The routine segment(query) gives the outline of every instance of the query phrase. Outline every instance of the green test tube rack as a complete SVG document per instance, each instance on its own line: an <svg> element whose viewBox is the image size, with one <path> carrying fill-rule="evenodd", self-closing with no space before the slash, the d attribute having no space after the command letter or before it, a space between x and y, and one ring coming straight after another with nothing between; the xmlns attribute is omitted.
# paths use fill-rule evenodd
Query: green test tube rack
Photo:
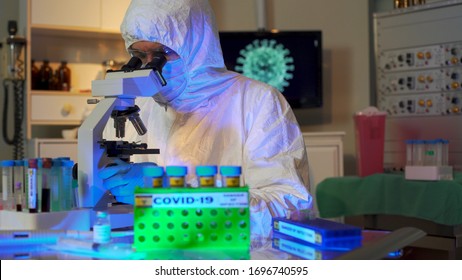
<svg viewBox="0 0 462 280"><path fill-rule="evenodd" d="M250 220L248 187L228 188L200 188L136 188L135 193L134 216L134 247L136 251L150 251L171 249L176 250L192 250L201 249L222 251L231 250L240 254L234 254L232 258L243 259L248 259L250 248Z"/></svg>

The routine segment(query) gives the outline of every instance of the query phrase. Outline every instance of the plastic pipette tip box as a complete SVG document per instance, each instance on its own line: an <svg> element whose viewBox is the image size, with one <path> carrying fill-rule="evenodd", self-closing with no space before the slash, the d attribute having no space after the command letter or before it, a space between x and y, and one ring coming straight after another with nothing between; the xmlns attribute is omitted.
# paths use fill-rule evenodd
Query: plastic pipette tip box
<svg viewBox="0 0 462 280"><path fill-rule="evenodd" d="M276 249L299 257L304 259L313 260L327 260L334 259L339 256L346 252L343 250L333 250L319 247L311 243L300 240L283 234L279 234L275 233L272 239L272 247Z"/></svg>
<svg viewBox="0 0 462 280"><path fill-rule="evenodd" d="M273 233L278 234L283 234L317 246L321 248L336 250L345 250L355 248L361 246L361 241L362 237L361 232L361 228L354 226L335 222L319 218L311 219L304 219L300 221L291 220L283 218L273 218Z"/></svg>
<svg viewBox="0 0 462 280"><path fill-rule="evenodd" d="M134 218L134 247L138 251L146 251L172 249L189 250L203 249L220 251L230 249L245 252L232 258L245 259L250 258L250 220L248 187L230 188L222 188L210 187L208 188L136 188L135 193Z"/></svg>

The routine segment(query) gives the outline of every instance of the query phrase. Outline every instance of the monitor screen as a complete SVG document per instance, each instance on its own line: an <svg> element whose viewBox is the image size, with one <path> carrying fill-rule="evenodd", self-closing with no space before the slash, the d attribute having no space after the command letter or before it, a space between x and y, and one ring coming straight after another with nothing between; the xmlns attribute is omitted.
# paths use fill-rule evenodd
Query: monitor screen
<svg viewBox="0 0 462 280"><path fill-rule="evenodd" d="M322 31L290 31L268 32L247 32L220 32L220 40L226 67L230 70L235 71L254 79L270 84L282 92L292 108L313 108L322 106Z"/></svg>

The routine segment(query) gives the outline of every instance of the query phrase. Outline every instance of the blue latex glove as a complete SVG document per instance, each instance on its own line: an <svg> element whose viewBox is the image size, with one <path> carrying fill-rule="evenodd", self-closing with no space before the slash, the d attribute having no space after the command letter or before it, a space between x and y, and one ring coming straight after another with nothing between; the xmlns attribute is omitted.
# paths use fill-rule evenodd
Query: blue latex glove
<svg viewBox="0 0 462 280"><path fill-rule="evenodd" d="M127 163L117 158L113 161L116 165L106 167L100 171L98 175L103 181L103 187L111 192L115 196L117 201L120 202L130 204L134 204L134 189L138 186L143 186L143 168L149 166L156 166L156 164L151 162L135 163Z"/></svg>

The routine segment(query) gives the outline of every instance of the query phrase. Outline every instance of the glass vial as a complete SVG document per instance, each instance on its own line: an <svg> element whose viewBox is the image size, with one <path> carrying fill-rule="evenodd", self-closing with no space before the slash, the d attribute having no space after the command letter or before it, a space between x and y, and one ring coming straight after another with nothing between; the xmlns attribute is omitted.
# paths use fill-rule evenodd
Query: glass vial
<svg viewBox="0 0 462 280"><path fill-rule="evenodd" d="M24 207L25 209L24 200L24 190L25 186L24 181L24 161L22 160L15 160L14 171L13 169L14 187L14 195L15 199L16 209L17 212L21 212Z"/></svg>
<svg viewBox="0 0 462 280"><path fill-rule="evenodd" d="M167 179L167 183L169 187L186 187L186 181L185 177L187 173L187 167L185 166L167 166L166 169Z"/></svg>
<svg viewBox="0 0 462 280"><path fill-rule="evenodd" d="M442 152L442 165L445 166L449 166L449 140L445 139L443 139Z"/></svg>
<svg viewBox="0 0 462 280"><path fill-rule="evenodd" d="M424 140L415 140L413 146L413 153L412 151L413 159L413 165L416 166L422 166L424 163L424 147L425 145Z"/></svg>
<svg viewBox="0 0 462 280"><path fill-rule="evenodd" d="M61 167L60 187L61 205L61 209L66 211L72 209L73 199L73 188L72 183L73 179L72 174L72 170L74 165L74 161L70 160L63 159L60 161Z"/></svg>
<svg viewBox="0 0 462 280"><path fill-rule="evenodd" d="M199 186L202 187L213 187L216 185L215 180L217 172L217 166L197 166L196 169L196 175L198 179Z"/></svg>
<svg viewBox="0 0 462 280"><path fill-rule="evenodd" d="M240 183L241 167L239 166L221 166L220 168L220 172L222 184L222 187L240 187Z"/></svg>
<svg viewBox="0 0 462 280"><path fill-rule="evenodd" d="M406 166L412 166L413 164L413 150L414 140L407 140L405 141L406 145Z"/></svg>
<svg viewBox="0 0 462 280"><path fill-rule="evenodd" d="M426 140L425 143L425 150L424 161L424 165L429 166L436 166L436 161L437 155L436 150L437 152L437 140Z"/></svg>
<svg viewBox="0 0 462 280"><path fill-rule="evenodd" d="M442 150L443 143L443 139L437 139L435 140L436 142L436 165L438 166L442 166L443 148Z"/></svg>
<svg viewBox="0 0 462 280"><path fill-rule="evenodd" d="M38 163L37 159L29 159L28 162L27 180L28 192L28 204L29 212L32 213L37 213L38 211L38 205L37 184L37 175Z"/></svg>
<svg viewBox="0 0 462 280"><path fill-rule="evenodd" d="M96 215L96 219L94 224L93 227L93 243L98 244L106 244L110 242L111 240L111 228L109 216L107 212L102 211L98 211Z"/></svg>
<svg viewBox="0 0 462 280"><path fill-rule="evenodd" d="M28 211L29 207L29 196L28 198L29 192L28 173L29 164L27 159L26 158L23 162L24 166L23 165L24 175L23 180L24 184L23 193L23 210Z"/></svg>
<svg viewBox="0 0 462 280"><path fill-rule="evenodd" d="M1 162L2 172L2 201L3 209L6 210L13 210L14 200L13 189L14 191L13 180L13 169L15 164L13 160L4 160Z"/></svg>
<svg viewBox="0 0 462 280"><path fill-rule="evenodd" d="M52 159L50 158L43 158L42 161L41 183L41 212L50 212L51 208L51 177Z"/></svg>
<svg viewBox="0 0 462 280"><path fill-rule="evenodd" d="M164 171L163 167L157 166L151 166L147 167L143 167L143 173L144 187L147 188L159 188L163 187L163 179Z"/></svg>
<svg viewBox="0 0 462 280"><path fill-rule="evenodd" d="M60 211L61 209L60 185L61 166L60 159L54 158L52 161L52 166L50 176L51 176L50 180L51 200L51 211Z"/></svg>

